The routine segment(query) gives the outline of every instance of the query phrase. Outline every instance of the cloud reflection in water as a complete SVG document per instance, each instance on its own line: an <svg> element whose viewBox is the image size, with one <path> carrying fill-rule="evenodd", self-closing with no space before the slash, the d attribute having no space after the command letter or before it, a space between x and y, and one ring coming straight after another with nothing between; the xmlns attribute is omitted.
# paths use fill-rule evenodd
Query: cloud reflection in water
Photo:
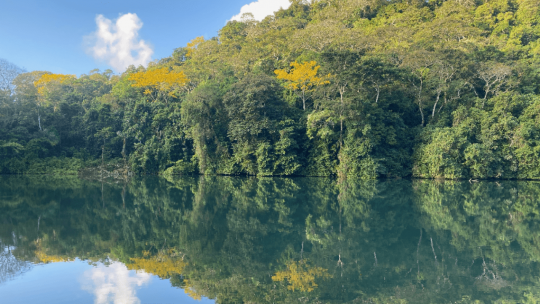
<svg viewBox="0 0 540 304"><path fill-rule="evenodd" d="M83 274L82 283L82 289L94 294L95 296L94 304L106 304L110 303L119 304L135 304L142 303L136 294L136 290L144 285L147 285L151 282L152 276L146 273L138 273L128 270L124 264L118 262L114 262L108 266L101 264Z"/></svg>

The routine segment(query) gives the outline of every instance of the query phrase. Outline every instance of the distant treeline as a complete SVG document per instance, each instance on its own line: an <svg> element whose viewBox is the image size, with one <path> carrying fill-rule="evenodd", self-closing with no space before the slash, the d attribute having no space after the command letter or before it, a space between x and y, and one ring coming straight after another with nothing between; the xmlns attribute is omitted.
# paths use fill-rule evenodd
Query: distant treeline
<svg viewBox="0 0 540 304"><path fill-rule="evenodd" d="M540 0L486 0L410 1L352 0L305 1L293 0L291 6L258 23L247 13L241 22L231 21L212 39L197 38L168 57L152 63L147 67L130 67L121 75L97 71L78 77L38 71L22 73L3 85L0 97L0 173L45 173L55 168L72 172L96 159L116 160L136 173L258 175L287 175L358 177L368 179L384 177L539 179L540 175L540 90Z"/></svg>

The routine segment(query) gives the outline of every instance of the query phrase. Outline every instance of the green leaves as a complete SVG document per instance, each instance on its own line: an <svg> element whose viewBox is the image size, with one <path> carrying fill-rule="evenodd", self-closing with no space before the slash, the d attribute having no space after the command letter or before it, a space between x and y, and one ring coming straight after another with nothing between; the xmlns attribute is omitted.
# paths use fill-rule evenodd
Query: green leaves
<svg viewBox="0 0 540 304"><path fill-rule="evenodd" d="M453 127L438 128L426 128L421 135L422 143L416 146L415 158L416 162L414 172L414 176L433 178L479 178L486 179L490 178L505 179L519 178L524 179L540 179L539 172L535 164L538 160L538 142L540 130L537 121L537 110L540 106L540 98L531 95L510 94L506 93L491 99L486 103L485 109L479 101L478 106L470 109L462 107L453 113L455 122Z"/></svg>
<svg viewBox="0 0 540 304"><path fill-rule="evenodd" d="M539 174L535 98L540 92L539 53L540 13L538 0L496 0L479 3L467 0L391 2L375 0L295 1L287 8L260 22L248 18L227 23L213 39L199 37L148 67L130 67L121 75L95 71L77 78L37 71L18 75L11 83L13 94L4 92L0 98L0 140L6 143L16 143L24 147L14 158L21 169L41 157L68 157L99 158L104 148L104 159L120 159L138 173L257 175L313 175L371 179L388 176L403 176L458 178L537 178ZM35 144L42 139L45 147L39 150Z"/></svg>

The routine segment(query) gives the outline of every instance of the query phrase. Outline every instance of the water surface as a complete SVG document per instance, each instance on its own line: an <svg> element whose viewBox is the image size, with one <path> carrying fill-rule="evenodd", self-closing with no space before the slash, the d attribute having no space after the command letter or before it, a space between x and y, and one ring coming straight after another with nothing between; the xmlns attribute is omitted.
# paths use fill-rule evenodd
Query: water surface
<svg viewBox="0 0 540 304"><path fill-rule="evenodd" d="M0 177L0 293L3 303L152 303L157 304L178 303L536 303L540 298L540 183L511 181L478 183L405 180L368 181L339 181L322 178L242 178L222 177L144 178L104 183L73 178L55 179L40 177Z"/></svg>

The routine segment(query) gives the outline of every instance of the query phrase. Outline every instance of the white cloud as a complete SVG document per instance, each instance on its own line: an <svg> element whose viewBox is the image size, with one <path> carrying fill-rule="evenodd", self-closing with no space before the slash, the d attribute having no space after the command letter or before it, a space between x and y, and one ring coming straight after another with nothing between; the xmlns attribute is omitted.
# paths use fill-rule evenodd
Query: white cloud
<svg viewBox="0 0 540 304"><path fill-rule="evenodd" d="M260 0L253 2L242 7L239 14L232 17L230 21L234 20L238 21L242 21L242 15L246 13L252 13L255 20L261 21L262 20L269 15L270 15L277 11L281 8L287 9L290 5L289 0Z"/></svg>
<svg viewBox="0 0 540 304"><path fill-rule="evenodd" d="M123 72L130 65L146 65L152 60L153 48L143 40L139 38L138 31L142 28L143 24L136 14L127 13L121 16L114 22L100 14L96 18L97 31L86 38L89 45L87 51L97 60L104 61L108 64L117 72Z"/></svg>
<svg viewBox="0 0 540 304"><path fill-rule="evenodd" d="M115 262L107 267L101 264L85 273L82 279L82 289L93 293L95 297L94 304L137 304L142 303L136 294L137 288L150 283L152 276L143 272L139 272L129 271L125 265L119 262Z"/></svg>

